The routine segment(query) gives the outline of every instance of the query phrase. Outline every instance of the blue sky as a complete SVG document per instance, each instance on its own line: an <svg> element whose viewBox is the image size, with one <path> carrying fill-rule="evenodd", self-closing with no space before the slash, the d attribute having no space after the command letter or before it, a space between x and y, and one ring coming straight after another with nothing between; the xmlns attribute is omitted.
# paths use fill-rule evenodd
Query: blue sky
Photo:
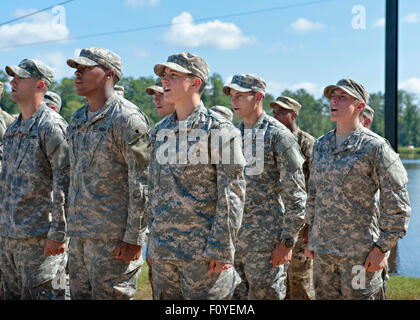
<svg viewBox="0 0 420 320"><path fill-rule="evenodd" d="M221 1L161 0L75 0L64 5L64 10L49 10L40 14L0 26L0 58L3 70L6 65L17 64L24 58L39 58L54 68L57 79L72 75L74 70L66 65L66 58L77 56L81 48L94 46L108 48L119 54L123 58L124 75L136 77L153 75L153 65L167 60L168 55L176 52L189 51L204 57L209 64L212 72L218 72L226 82L236 73L256 73L265 79L268 85L268 92L276 96L286 89L305 88L317 97L321 96L324 87L346 77L360 81L371 92L384 91L385 0L334 0L298 6L315 0L262 0L258 1L242 0ZM420 0L400 0L400 25L399 86L416 94L420 93L420 43L418 39L420 28ZM33 1L15 0L1 3L0 23L59 3L64 0L43 0ZM169 25L165 27L84 39L70 40L75 37L157 25ZM355 6L361 6L366 15L365 28L354 29L352 25L360 15L361 11L351 12ZM62 42L24 47L12 47L24 43L47 41L57 39L71 39ZM290 7L256 14L222 17L239 13L269 9L276 7Z"/></svg>

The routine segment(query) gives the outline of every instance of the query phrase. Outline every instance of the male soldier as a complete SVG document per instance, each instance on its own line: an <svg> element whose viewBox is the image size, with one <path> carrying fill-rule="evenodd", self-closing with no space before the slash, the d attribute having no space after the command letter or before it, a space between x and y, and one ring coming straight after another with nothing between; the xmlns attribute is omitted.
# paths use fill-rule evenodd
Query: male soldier
<svg viewBox="0 0 420 320"><path fill-rule="evenodd" d="M361 115L361 117L360 119L364 127L370 129L373 119L374 115L374 111L370 106L366 105Z"/></svg>
<svg viewBox="0 0 420 320"><path fill-rule="evenodd" d="M162 81L160 77L156 79L155 85L146 88L146 93L149 95L154 95L154 97L153 101L156 107L157 112L161 117L165 117L173 113L175 108L175 105L164 100L163 94Z"/></svg>
<svg viewBox="0 0 420 320"><path fill-rule="evenodd" d="M123 86L117 85L115 85L114 88L114 92L122 97L124 97L124 91L125 91Z"/></svg>
<svg viewBox="0 0 420 320"><path fill-rule="evenodd" d="M218 105L211 107L211 110L216 112L220 114L230 121L231 123L233 120L233 112L229 109L223 106Z"/></svg>
<svg viewBox="0 0 420 320"><path fill-rule="evenodd" d="M186 52L170 55L166 63L158 64L154 67L155 74L162 77L164 100L175 105L175 111L160 122L151 132L151 160L149 170L149 215L150 241L148 255L151 259L153 267L154 299L229 299L240 279L233 266L235 248L234 243L241 224L245 191L245 181L243 175L244 160L240 143L240 133L230 122L220 115L206 108L201 101L201 96L208 80L209 66L202 57Z"/></svg>
<svg viewBox="0 0 420 320"><path fill-rule="evenodd" d="M307 227L306 225L299 233L298 240L293 251L292 259L288 269L287 284L287 290L286 299L301 300L310 300L314 299L313 278L312 259L307 258L304 254L304 241L303 236ZM296 119L302 106L297 101L289 97L281 96L274 101L269 105L273 110L274 117L289 129L296 137L301 150L305 158L305 161L302 167L305 178L306 193L308 190L309 173L309 165L315 138L300 129L296 123Z"/></svg>
<svg viewBox="0 0 420 320"><path fill-rule="evenodd" d="M360 116L369 99L369 93L360 83L350 79L340 79L336 85L327 86L324 90L324 94L330 101L330 119L337 123L337 127L316 140L311 161L311 173L309 183L309 194L306 210L309 227L309 244L305 249L305 255L314 259L314 282L316 299L385 299L383 283L383 269L387 263L386 253L395 245L397 240L406 234L411 211L407 189L407 174L398 156L383 138L362 126Z"/></svg>
<svg viewBox="0 0 420 320"><path fill-rule="evenodd" d="M45 94L44 99L44 101L47 105L49 107L58 113L60 112L62 103L61 98L59 95L51 91L49 91Z"/></svg>
<svg viewBox="0 0 420 320"><path fill-rule="evenodd" d="M65 200L68 189L68 175L69 165L68 146L65 139L67 124L61 116L46 106L43 99L54 76L53 71L41 61L25 59L17 66L6 66L7 75L14 77L11 82L12 90L11 99L17 103L22 114L7 128L4 138L4 155L2 165L3 169L0 178L1 191L0 240L0 266L3 279L5 299L64 299L64 289L57 289L52 282L56 276L57 270L65 257L66 239Z"/></svg>
<svg viewBox="0 0 420 320"><path fill-rule="evenodd" d="M1 110L0 113L0 174L1 172L1 162L3 155L3 142L4 134L6 130L6 123L4 118L2 114L1 113L2 110L0 109ZM0 271L0 300L2 300L2 296L3 288L1 277L1 268ZM0 82L0 101L2 96L4 86L2 82Z"/></svg>
<svg viewBox="0 0 420 320"><path fill-rule="evenodd" d="M122 77L122 62L120 57L109 49L93 48L84 48L78 57L66 61L69 66L75 68L75 85L77 94L86 97L88 103L74 113L67 134L70 152L70 167L69 212L68 221L70 238L69 253L70 287L72 299L131 299L136 291L138 277L142 263L141 251L147 235L147 226L144 217L146 202L147 165L149 160L149 152L147 148L149 123L147 117L133 104L115 93L114 86Z"/></svg>
<svg viewBox="0 0 420 320"><path fill-rule="evenodd" d="M285 298L286 290L286 275L288 264L292 257L292 249L296 242L298 234L304 223L304 210L306 198L304 176L302 170L304 159L301 153L295 137L285 126L265 113L262 106L266 84L262 78L253 74L240 74L233 77L231 82L223 87L223 92L231 97L232 107L237 117L244 119L238 127L242 134L246 160L245 175L247 188L242 227L239 232L236 244L235 267L241 275L242 281L235 292L234 299L281 300ZM255 148L256 156L248 156Z"/></svg>

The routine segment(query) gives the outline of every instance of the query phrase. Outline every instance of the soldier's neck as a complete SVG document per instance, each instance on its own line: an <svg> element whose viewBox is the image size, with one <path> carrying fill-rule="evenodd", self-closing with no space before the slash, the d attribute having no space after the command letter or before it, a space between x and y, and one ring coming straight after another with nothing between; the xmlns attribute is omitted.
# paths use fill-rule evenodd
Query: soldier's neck
<svg viewBox="0 0 420 320"><path fill-rule="evenodd" d="M89 111L94 112L95 112L101 109L105 104L109 98L113 93L113 91L111 90L99 90L86 97L88 101L89 109Z"/></svg>
<svg viewBox="0 0 420 320"><path fill-rule="evenodd" d="M257 106L257 108L256 109L245 116L243 118L244 123L245 127L249 128L254 126L263 113L263 111L262 106Z"/></svg>
<svg viewBox="0 0 420 320"><path fill-rule="evenodd" d="M183 121L187 118L193 113L195 109L201 102L201 97L198 95L192 95L194 96L187 97L184 99L175 102L175 108L178 122L179 121Z"/></svg>
<svg viewBox="0 0 420 320"><path fill-rule="evenodd" d="M25 121L32 117L32 116L40 106L43 100L43 99L38 97L34 97L34 99L30 101L26 101L18 105L21 112L23 120L25 120Z"/></svg>

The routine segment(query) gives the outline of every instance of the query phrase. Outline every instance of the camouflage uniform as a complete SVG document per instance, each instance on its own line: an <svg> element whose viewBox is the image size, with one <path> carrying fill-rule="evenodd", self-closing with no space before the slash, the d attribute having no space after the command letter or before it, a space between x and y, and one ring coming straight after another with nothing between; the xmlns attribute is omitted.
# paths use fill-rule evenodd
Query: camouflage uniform
<svg viewBox="0 0 420 320"><path fill-rule="evenodd" d="M286 299L299 300L312 300L315 298L315 294L313 286L313 260L306 257L304 254L305 245L303 237L307 229L307 224L300 230L298 239L293 250L293 255L288 270ZM315 138L298 128L293 133L297 139L302 152L305 158L305 161L302 167L305 178L305 183L306 191L308 191L309 171L309 165L315 139Z"/></svg>
<svg viewBox="0 0 420 320"><path fill-rule="evenodd" d="M241 132L247 164L245 168L245 175L247 186L246 199L242 226L239 232L236 244L235 267L241 276L242 282L235 291L234 299L242 299L275 300L284 299L286 292L286 276L289 263L273 266L270 261L271 255L277 244L283 239L296 239L299 231L303 227L306 196L302 166L304 159L294 136L285 126L264 112L250 130L246 129L243 121L238 127ZM230 95L230 88L242 92L260 92L265 94L265 81L258 76L250 75L235 75L230 83L223 87L223 91L226 95ZM247 145L251 145L257 157L256 159L247 158ZM263 168L257 172L252 172L253 167L259 163L263 163ZM258 147L263 148L263 159L258 159Z"/></svg>
<svg viewBox="0 0 420 320"><path fill-rule="evenodd" d="M247 186L246 201L244 211L243 223L238 235L237 250L235 257L235 267L241 275L243 281L236 290L234 297L238 299L284 299L286 292L286 275L288 263L275 267L270 264L270 256L276 245L283 238L296 238L300 229L303 225L306 194L304 188L304 178L301 167L304 160L295 139L287 128L264 112L257 122L253 127L253 145L257 143L264 143L264 171L257 175L251 175L246 172L254 164L248 164L245 169ZM264 132L263 141L258 140L256 129ZM245 139L244 125L242 122L238 127Z"/></svg>
<svg viewBox="0 0 420 320"><path fill-rule="evenodd" d="M309 249L314 251L314 276L316 299L374 299L382 297L382 270L372 273L367 271L365 277L367 279L365 289L353 289L352 282L357 274L353 268L357 265L363 266L367 257L375 243L385 250L390 250L397 239L405 235L411 212L406 184L407 175L398 155L388 145L384 139L360 125L340 146L336 147L335 130L330 131L315 142L311 167L311 175L309 183L309 193L306 211L309 227Z"/></svg>
<svg viewBox="0 0 420 320"><path fill-rule="evenodd" d="M21 114L5 131L0 188L1 213L0 218L0 268L2 272L5 299L64 299L64 289L55 287L53 282L59 274L60 263L66 259L66 254L44 257L44 246L47 238L59 242L66 242L65 202L68 189L68 172L69 168L68 147L65 141L65 131L68 124L61 117L42 103L28 120L24 121ZM6 66L6 71L9 76L25 79L31 78L43 80L46 85L50 85L54 76L53 70L39 60L23 59L18 66Z"/></svg>
<svg viewBox="0 0 420 320"><path fill-rule="evenodd" d="M211 107L211 110L219 113L231 122L233 121L233 113L230 109L223 106L218 105Z"/></svg>
<svg viewBox="0 0 420 320"><path fill-rule="evenodd" d="M239 276L233 268L217 273L207 274L210 259L233 264L235 238L241 224L245 191L245 183L243 175L244 162L239 139L239 133L231 123L223 117L200 104L186 120L185 128L180 128L175 118L175 112L157 124L151 132L151 143L152 149L149 176L149 216L150 240L148 255L152 258L155 299L221 299L231 295L239 280ZM193 129L203 129L208 135L208 140L210 145L211 130L226 128L233 135L227 143L232 149L231 155L241 159L238 163L232 164L160 164L157 152L165 142L156 139L162 129L172 130L177 138ZM188 152L194 147L194 143L188 142ZM174 295L170 292L180 292L182 287L182 295ZM177 160L179 156L179 144L177 144ZM169 273L162 273L157 270L167 270ZM180 268L174 274L176 267ZM193 274L190 270L196 270Z"/></svg>
<svg viewBox="0 0 420 320"><path fill-rule="evenodd" d="M66 240L65 199L68 188L68 148L65 138L66 122L56 113L43 104L36 111L24 124L21 116L7 128L4 139L4 153L1 177L1 205L2 209L0 220L0 263L4 285L4 299L64 299L64 290L52 290L51 281L57 274L60 264L66 258L64 254L53 256L45 257L43 251L46 237L55 241L62 242Z"/></svg>
<svg viewBox="0 0 420 320"><path fill-rule="evenodd" d="M143 246L147 236L147 221L144 215L147 197L147 166L149 159L149 152L147 148L149 123L147 118L134 104L114 93L100 110L92 116L88 117L89 103L75 112L69 125L67 135L70 152L70 180L68 226L70 238L69 255L70 287L72 299L131 299L137 288L137 280L143 261L142 257L128 263L116 259L114 253L117 246L122 242ZM96 48L83 49L78 58L68 60L69 66L101 64L116 71L118 78L122 75L121 58L108 50Z"/></svg>

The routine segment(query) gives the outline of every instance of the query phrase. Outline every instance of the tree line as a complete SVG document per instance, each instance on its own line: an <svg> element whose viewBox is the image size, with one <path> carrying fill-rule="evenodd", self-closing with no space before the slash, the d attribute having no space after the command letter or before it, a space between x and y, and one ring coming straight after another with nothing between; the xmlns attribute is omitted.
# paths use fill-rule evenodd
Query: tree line
<svg viewBox="0 0 420 320"><path fill-rule="evenodd" d="M302 88L295 91L284 90L281 95L288 96L298 101L303 107L296 121L300 128L317 138L334 128L334 123L329 120L328 100L324 97L317 99ZM420 146L420 110L418 96L400 89L398 103L398 132L399 146ZM124 97L141 108L143 112L147 114L152 125L161 120L152 101L153 97L146 94L145 89L154 84L155 79L151 76L136 79L132 77L124 77L118 84L125 88ZM53 81L50 90L60 94L62 101L62 107L60 113L66 121L70 121L72 114L86 102L84 98L77 95L74 84L74 78L64 78L59 82ZM209 82L202 97L204 104L209 107L216 105L230 106L230 98L222 93L224 83L220 74L214 72L209 78ZM384 115L385 108L383 92L370 93L369 105L376 111L371 130L384 137L385 126ZM12 115L20 112L17 105L10 98L10 86L6 86L0 104L1 108ZM272 111L269 105L276 97L268 93L263 100L263 108L272 116ZM9 78L4 72L0 70L0 82L9 83ZM235 118L234 121L237 125L241 120Z"/></svg>

